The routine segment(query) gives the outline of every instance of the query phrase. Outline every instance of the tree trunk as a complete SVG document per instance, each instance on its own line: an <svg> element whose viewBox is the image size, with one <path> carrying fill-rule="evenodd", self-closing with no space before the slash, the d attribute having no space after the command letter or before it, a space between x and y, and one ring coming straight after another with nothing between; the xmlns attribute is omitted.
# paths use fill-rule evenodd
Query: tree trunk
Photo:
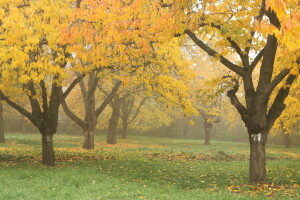
<svg viewBox="0 0 300 200"><path fill-rule="evenodd" d="M122 134L122 139L126 139L127 137L127 133L128 125L124 120L123 122L122 131L121 136Z"/></svg>
<svg viewBox="0 0 300 200"><path fill-rule="evenodd" d="M211 135L212 125L210 122L205 121L204 123L205 135L205 145L210 145L210 139Z"/></svg>
<svg viewBox="0 0 300 200"><path fill-rule="evenodd" d="M265 132L260 133L256 134L250 133L248 130L249 134L250 150L250 155L249 176L249 182L252 183L262 183L266 182L266 164L265 153L265 149L267 138L267 133Z"/></svg>
<svg viewBox="0 0 300 200"><path fill-rule="evenodd" d="M94 149L94 131L90 129L85 131L84 130L85 137L84 142L82 147L85 149Z"/></svg>
<svg viewBox="0 0 300 200"><path fill-rule="evenodd" d="M3 111L3 105L1 99L0 101L0 143L5 143L6 141L5 142L4 130L4 126Z"/></svg>
<svg viewBox="0 0 300 200"><path fill-rule="evenodd" d="M284 136L285 148L289 148L290 146L290 134L289 133L285 133Z"/></svg>
<svg viewBox="0 0 300 200"><path fill-rule="evenodd" d="M117 95L112 103L112 114L110 119L109 122L108 128L107 141L108 144L116 144L116 136L118 123L120 116L120 99L118 95Z"/></svg>
<svg viewBox="0 0 300 200"><path fill-rule="evenodd" d="M42 164L49 166L54 166L54 157L53 140L53 134L42 133Z"/></svg>
<svg viewBox="0 0 300 200"><path fill-rule="evenodd" d="M107 138L107 143L110 144L117 144L116 137L118 122L119 116L117 116L113 114L109 121L109 124Z"/></svg>
<svg viewBox="0 0 300 200"><path fill-rule="evenodd" d="M205 128L205 145L210 145L210 129L209 128Z"/></svg>

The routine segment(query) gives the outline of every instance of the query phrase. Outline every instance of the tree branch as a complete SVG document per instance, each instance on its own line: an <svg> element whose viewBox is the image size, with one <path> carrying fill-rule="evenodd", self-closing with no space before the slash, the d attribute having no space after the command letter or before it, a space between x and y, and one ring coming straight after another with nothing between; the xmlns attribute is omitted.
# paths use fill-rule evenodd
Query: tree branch
<svg viewBox="0 0 300 200"><path fill-rule="evenodd" d="M75 79L73 81L67 89L61 96L61 102L64 101L71 91L76 85L77 83L85 77L85 74L82 74Z"/></svg>
<svg viewBox="0 0 300 200"><path fill-rule="evenodd" d="M284 103L285 100L289 93L291 86L295 80L296 80L297 76L290 74L287 79L285 85L281 87L277 94L273 103L268 112L267 117L269 128L271 128L276 120L281 114L283 110L284 110L286 106Z"/></svg>
<svg viewBox="0 0 300 200"><path fill-rule="evenodd" d="M103 102L99 108L98 109L97 108L95 112L96 118L101 114L106 107L111 101L117 92L122 83L123 82L119 80L118 82L117 80L117 82L112 90L105 100Z"/></svg>
<svg viewBox="0 0 300 200"><path fill-rule="evenodd" d="M47 90L45 86L45 82L42 80L40 81L40 85L42 92L42 99L43 105L42 103L43 111L43 115L45 115L44 118L45 119L48 114L48 103Z"/></svg>
<svg viewBox="0 0 300 200"><path fill-rule="evenodd" d="M83 129L87 126L87 125L84 120L80 119L75 113L70 110L65 100L63 102L62 100L62 104L61 102L64 111L66 115L76 123Z"/></svg>
<svg viewBox="0 0 300 200"><path fill-rule="evenodd" d="M289 74L290 70L291 69L285 69L283 70L276 76L274 78L270 84L269 84L264 93L264 98L266 99L270 97L268 96L270 96L272 92L279 83Z"/></svg>
<svg viewBox="0 0 300 200"><path fill-rule="evenodd" d="M252 72L256 66L263 56L265 51L265 46L257 55L249 67L250 71Z"/></svg>
<svg viewBox="0 0 300 200"><path fill-rule="evenodd" d="M15 109L20 113L28 118L35 126L39 128L41 124L41 121L43 121L36 116L32 114L28 111L23 108L14 102L9 99L2 91L0 91L0 95L2 100L3 100L9 105Z"/></svg>
<svg viewBox="0 0 300 200"><path fill-rule="evenodd" d="M237 74L241 76L245 75L244 74L244 72L242 68L237 65L234 64L224 57L211 48L197 37L195 34L188 30L186 30L186 32L189 36L197 45L211 56L216 58L218 57L220 58L220 62L228 68Z"/></svg>
<svg viewBox="0 0 300 200"><path fill-rule="evenodd" d="M150 98L151 97L145 97L140 103L136 111L134 116L132 117L133 118L126 123L129 124L133 122L136 118L138 115L141 108L146 101L146 100Z"/></svg>
<svg viewBox="0 0 300 200"><path fill-rule="evenodd" d="M29 90L31 94L27 94L29 100L31 105L32 113L33 115L38 117L42 117L42 111L39 103L37 99L33 97L37 95L34 85L32 81L30 81L26 84L23 85Z"/></svg>

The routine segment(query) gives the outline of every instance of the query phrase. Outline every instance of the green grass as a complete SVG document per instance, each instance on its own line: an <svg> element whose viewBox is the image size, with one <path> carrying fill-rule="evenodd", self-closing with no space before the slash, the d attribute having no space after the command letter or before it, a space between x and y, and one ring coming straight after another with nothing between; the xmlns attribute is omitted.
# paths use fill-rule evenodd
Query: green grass
<svg viewBox="0 0 300 200"><path fill-rule="evenodd" d="M104 143L104 136L96 136L96 149L90 151L81 149L82 136L55 135L56 167L45 167L40 164L41 152L40 135L6 134L7 144L0 144L0 199L31 199L118 199L127 200L136 199L159 199L163 200L208 199L295 199L299 198L300 168L300 147L294 147L288 150L280 146L272 145L267 146L267 171L270 184L264 185L247 185L249 148L247 144L240 143L220 142L213 141L209 146L203 145L203 141L160 138L153 138L137 136L124 140L119 140L117 145L108 145Z"/></svg>

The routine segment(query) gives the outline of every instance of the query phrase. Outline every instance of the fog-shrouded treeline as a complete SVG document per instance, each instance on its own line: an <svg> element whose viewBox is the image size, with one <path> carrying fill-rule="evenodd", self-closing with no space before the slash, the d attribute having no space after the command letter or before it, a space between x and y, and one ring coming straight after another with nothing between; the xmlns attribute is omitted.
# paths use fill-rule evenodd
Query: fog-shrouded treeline
<svg viewBox="0 0 300 200"><path fill-rule="evenodd" d="M205 132L203 124L203 120L199 115L191 118L194 122L193 126L189 123L189 119L184 118L180 120L175 120L168 124L161 125L157 127L150 127L146 130L142 130L134 127L129 127L128 132L128 137L137 136L141 136L169 138L201 140L205 140ZM240 122L231 127L224 117L220 122L213 127L211 131L211 140L221 141L240 142L247 143L248 141L245 135L247 131L243 123ZM28 120L8 106L4 104L3 108L4 112L4 126L5 132L23 134L34 133L38 134L37 129ZM58 132L60 134L70 135L83 136L82 132L75 123L71 120L62 112L59 119ZM285 145L285 134L278 132L271 134L269 139L268 144L272 144ZM293 134L290 135L290 145L300 145L300 122L293 129ZM97 127L95 133L97 135L107 135L107 127L103 128ZM118 126L118 140L122 143L122 122Z"/></svg>

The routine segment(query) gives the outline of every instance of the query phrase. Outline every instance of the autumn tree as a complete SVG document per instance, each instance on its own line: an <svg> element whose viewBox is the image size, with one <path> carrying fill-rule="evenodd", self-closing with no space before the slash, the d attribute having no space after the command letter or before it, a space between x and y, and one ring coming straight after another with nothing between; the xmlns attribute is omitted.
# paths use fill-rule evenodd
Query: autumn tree
<svg viewBox="0 0 300 200"><path fill-rule="evenodd" d="M238 111L248 130L249 141L250 145L250 157L249 176L250 182L266 182L265 149L268 134L275 121L281 114L285 107L284 102L290 91L290 87L294 82L299 72L299 52L297 48L290 49L290 54L283 56L281 61L277 59L276 54L278 48L283 48L285 42L293 42L286 39L281 38L279 33L284 29L281 18L282 11L274 12L273 7L269 7L270 1L208 1L205 0L201 1L175 1L170 4L163 4L164 9L172 9L178 25L178 35L186 34L200 48L204 50L207 54L216 59L237 75L231 77L232 87L228 90L227 95L230 99L232 104ZM293 15L285 15L290 23L294 22L299 23L298 17L299 11L296 1L287 1L288 4L285 8ZM236 94L239 88L240 84L238 77L242 79L242 83L244 90L245 105L242 103ZM252 74L255 69L259 68L258 84L255 86ZM239 63L226 57L229 53L236 54L240 59ZM286 83L277 91L273 91L281 82ZM270 101L270 94L275 94L274 101ZM280 67L274 67L275 62L281 63ZM210 39L212 45L207 43ZM282 1L274 1L276 2L285 3Z"/></svg>
<svg viewBox="0 0 300 200"><path fill-rule="evenodd" d="M138 115L139 112L143 104L147 98L146 96L140 103L138 107L135 111L135 115L131 117L132 111L133 111L134 103L135 96L139 93L143 91L143 89L141 85L136 85L131 83L131 88L129 85L128 81L124 79L123 89L118 92L112 99L110 103L111 110L112 110L110 118L108 122L107 139L107 143L112 144L116 144L117 142L117 129L120 119L122 123L121 135L124 140L127 136L127 133L128 125L133 122ZM100 90L107 96L109 95L103 87L102 89L99 85Z"/></svg>
<svg viewBox="0 0 300 200"><path fill-rule="evenodd" d="M166 56L155 52L161 47L163 42L167 42L171 40L170 36L166 37L163 33L161 27L157 25L158 20L162 18L167 18L171 17L164 12L159 12L156 2L150 1L104 1L85 0L81 1L77 1L76 8L71 16L72 23L64 27L61 32L64 39L67 44L72 44L72 50L76 53L75 62L79 66L84 65L85 68L77 70L83 73L89 73L88 87L86 93L82 83L81 86L85 102L90 101L86 104L85 111L85 123L73 114L64 102L63 106L66 113L84 129L88 130L85 135L90 144L88 148L93 148L93 130L95 126L96 120L100 112L95 113L95 100L94 93L99 78L95 72L89 72L90 68L98 70L108 68L114 70L111 72L117 76L125 73L127 77L133 74L140 68L146 68L150 65L157 66L161 57ZM101 108L103 110L109 101L107 100ZM166 69L168 68L166 61L162 66ZM112 99L113 93L108 99ZM116 100L114 103L120 102Z"/></svg>
<svg viewBox="0 0 300 200"><path fill-rule="evenodd" d="M82 77L75 79L69 86L65 86L63 91L62 81L68 76L65 72L71 52L67 51L67 45L61 45L61 40L58 36L62 23L66 23L68 11L71 5L69 1L58 1L54 4L50 2L40 1L8 1L1 4L0 10L2 23L1 26L1 74L1 85L0 96L6 103L28 118L38 129L42 136L42 163L50 166L54 165L53 136L57 128L60 103L64 100L75 85ZM26 95L30 104L29 110L18 104L17 97L13 94L17 92Z"/></svg>
<svg viewBox="0 0 300 200"><path fill-rule="evenodd" d="M68 107L66 101L63 101L62 106L64 111L69 118L82 128L85 137L83 145L83 148L90 149L94 149L94 137L97 120L99 116L110 102L111 102L118 90L121 85L121 81L117 80L114 85L114 86L106 97L99 106L96 107L97 100L95 94L100 77L97 72L90 72L87 78L87 84L84 83L84 80L81 80L79 84L80 86L81 95L83 99L84 109L84 117L82 118L80 117ZM78 73L77 75L79 78L80 76Z"/></svg>

